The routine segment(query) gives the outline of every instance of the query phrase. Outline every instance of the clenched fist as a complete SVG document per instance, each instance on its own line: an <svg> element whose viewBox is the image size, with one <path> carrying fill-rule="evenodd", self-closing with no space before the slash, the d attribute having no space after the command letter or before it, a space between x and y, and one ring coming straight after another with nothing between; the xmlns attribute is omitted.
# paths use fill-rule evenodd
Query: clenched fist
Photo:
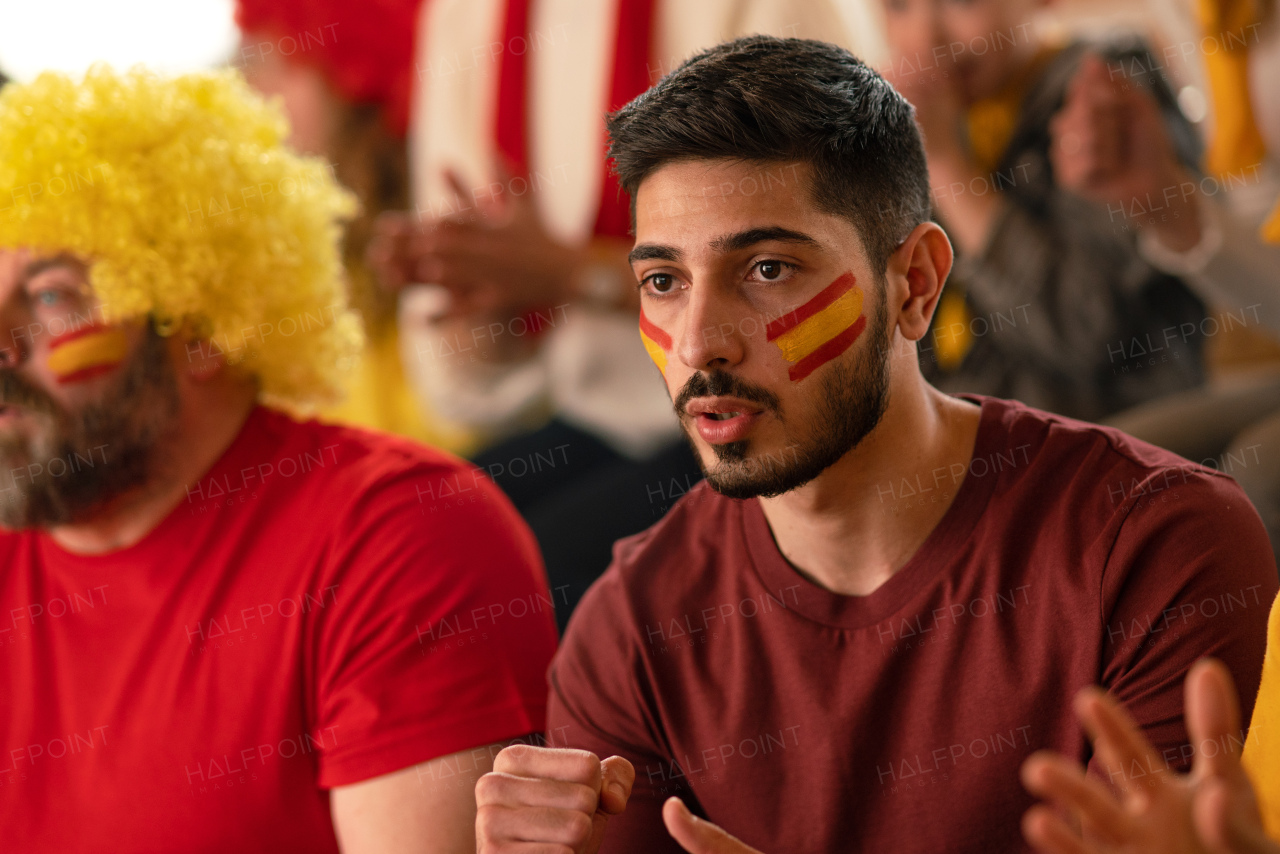
<svg viewBox="0 0 1280 854"><path fill-rule="evenodd" d="M615 756L602 760L588 751L515 745L505 748L496 758L493 771L479 779L476 790L478 809L476 829L478 854L520 851L524 854L594 854L600 847L608 818L624 811L635 779L634 767L625 759Z"/></svg>

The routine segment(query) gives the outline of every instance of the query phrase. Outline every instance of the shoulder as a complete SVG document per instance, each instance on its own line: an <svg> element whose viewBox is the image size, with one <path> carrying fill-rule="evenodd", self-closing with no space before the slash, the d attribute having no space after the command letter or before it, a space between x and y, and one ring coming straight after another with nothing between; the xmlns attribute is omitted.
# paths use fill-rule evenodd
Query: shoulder
<svg viewBox="0 0 1280 854"><path fill-rule="evenodd" d="M438 534L464 538L481 530L527 532L514 509L501 491L479 468L447 452L406 438L362 428L296 419L279 411L264 411L260 429L276 435L275 451L268 463L276 468L262 479L265 487L273 475L278 485L290 489L305 504L323 508L325 517L353 525L409 525L420 536Z"/></svg>
<svg viewBox="0 0 1280 854"><path fill-rule="evenodd" d="M1070 527L1070 540L1097 545L1113 558L1129 550L1131 557L1161 541L1164 552L1179 545L1191 551L1213 544L1265 554L1267 538L1256 512L1235 480L1218 470L1189 460L1111 428L1046 413L1015 402L985 398L984 414L1000 438L994 449L975 456L970 466L970 476L996 475L995 495L1000 517L1028 532L1041 525Z"/></svg>
<svg viewBox="0 0 1280 854"><path fill-rule="evenodd" d="M735 585L738 574L724 566L727 552L739 550L745 552L739 566L746 566L745 544L742 540L742 501L721 496L703 480L690 489L659 522L642 532L615 542L611 565L591 588L575 610L564 640L567 646L575 632L575 622L583 623L587 635L630 633L642 639L645 626L656 624L675 614L694 613L709 601L718 601L721 592Z"/></svg>
<svg viewBox="0 0 1280 854"><path fill-rule="evenodd" d="M981 477L989 471L1012 473L1008 486L1024 480L1028 486L1055 487L1054 494L1104 502L1115 508L1156 484L1198 484L1210 492L1243 493L1231 478L1207 466L1189 460L1116 429L1045 412L1014 401L974 397L983 404L983 428L997 438L985 451L975 453L969 473Z"/></svg>
<svg viewBox="0 0 1280 854"><path fill-rule="evenodd" d="M423 497L449 497L451 493L445 482L456 479L455 488L487 480L469 463L447 452L403 437L364 428L295 418L285 413L273 410L263 410L257 429L270 436L275 450L270 461L275 467L273 474L287 479L303 473L307 476L308 486L340 490L352 500L381 485L406 479L422 481Z"/></svg>

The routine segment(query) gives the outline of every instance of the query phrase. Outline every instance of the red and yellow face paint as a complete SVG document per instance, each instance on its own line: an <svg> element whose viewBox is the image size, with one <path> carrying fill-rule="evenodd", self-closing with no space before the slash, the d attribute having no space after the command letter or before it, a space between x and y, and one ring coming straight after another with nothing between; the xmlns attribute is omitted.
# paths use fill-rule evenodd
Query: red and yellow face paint
<svg viewBox="0 0 1280 854"><path fill-rule="evenodd" d="M128 354L129 343L124 331L117 327L88 325L51 339L47 365L59 384L83 381L111 371L122 363Z"/></svg>
<svg viewBox="0 0 1280 854"><path fill-rule="evenodd" d="M844 353L860 336L866 325L866 318L862 313L863 293L856 285L854 275L846 272L805 304L769 323L766 328L766 338L777 345L786 361L792 362L788 375L792 381L800 381L822 365Z"/></svg>
<svg viewBox="0 0 1280 854"><path fill-rule="evenodd" d="M672 348L672 340L670 336L651 322L641 309L639 323L642 341L647 352L664 376L668 358L667 353Z"/></svg>

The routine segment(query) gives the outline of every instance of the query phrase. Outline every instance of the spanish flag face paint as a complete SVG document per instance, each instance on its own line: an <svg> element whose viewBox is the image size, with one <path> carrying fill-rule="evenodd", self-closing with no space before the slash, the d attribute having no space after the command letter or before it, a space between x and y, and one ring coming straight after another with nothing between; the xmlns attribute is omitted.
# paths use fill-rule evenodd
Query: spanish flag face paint
<svg viewBox="0 0 1280 854"><path fill-rule="evenodd" d="M777 345L786 361L792 362L788 375L792 381L800 381L822 365L844 353L860 336L866 325L866 318L863 313L863 292L856 286L854 275L846 272L805 304L769 323L766 328L766 338Z"/></svg>
<svg viewBox="0 0 1280 854"><path fill-rule="evenodd" d="M641 309L639 324L642 341L650 357L665 376L665 370L668 358L668 352L671 348L672 341L669 335L649 321Z"/></svg>
<svg viewBox="0 0 1280 854"><path fill-rule="evenodd" d="M56 337L51 341L47 365L60 385L86 380L108 372L120 365L128 355L129 343L124 331L116 327L90 325Z"/></svg>

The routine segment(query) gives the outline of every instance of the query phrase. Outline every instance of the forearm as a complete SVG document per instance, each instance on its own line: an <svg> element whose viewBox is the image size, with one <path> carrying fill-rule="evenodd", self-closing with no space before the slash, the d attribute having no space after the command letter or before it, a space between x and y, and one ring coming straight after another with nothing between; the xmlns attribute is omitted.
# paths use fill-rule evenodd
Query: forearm
<svg viewBox="0 0 1280 854"><path fill-rule="evenodd" d="M503 745L492 745L456 753L356 784L334 788L330 796L334 828L343 854L473 854L475 847L476 802L474 793L476 781L491 769L494 758Z"/></svg>
<svg viewBox="0 0 1280 854"><path fill-rule="evenodd" d="M1280 313L1274 305L1280 293L1280 246L1264 243L1258 237L1257 232L1215 201L1204 197L1198 197L1199 220L1202 225L1199 242L1181 251L1171 249L1159 235L1140 233L1139 248L1145 258L1160 270L1181 277L1206 303L1234 314L1244 326L1259 326L1274 335L1280 336Z"/></svg>

